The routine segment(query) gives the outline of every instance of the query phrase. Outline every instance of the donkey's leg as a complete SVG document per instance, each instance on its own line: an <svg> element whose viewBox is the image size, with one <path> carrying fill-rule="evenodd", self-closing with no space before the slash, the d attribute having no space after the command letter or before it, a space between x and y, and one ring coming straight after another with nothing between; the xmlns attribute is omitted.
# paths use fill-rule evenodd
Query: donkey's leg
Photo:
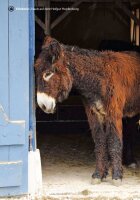
<svg viewBox="0 0 140 200"><path fill-rule="evenodd" d="M111 161L112 169L112 179L116 180L121 179L122 179L122 172L123 174L122 165L122 119L120 118L108 123L108 129L109 133L108 140L108 148Z"/></svg>
<svg viewBox="0 0 140 200"><path fill-rule="evenodd" d="M106 138L107 140L106 133L104 125L99 119L96 113L93 112L93 110L92 106L86 105L85 104L86 115L87 113L88 120L90 127L93 139L95 143L95 151L96 163L96 167L95 171L92 176L93 179L97 179L100 180L107 177L108 172L108 166L109 168L108 161L107 143Z"/></svg>
<svg viewBox="0 0 140 200"><path fill-rule="evenodd" d="M135 160L134 151L135 142L137 130L136 122L138 121L137 116L132 118L127 118L123 120L123 157L122 155L123 160L123 164L130 167L135 168L137 165L137 161Z"/></svg>
<svg viewBox="0 0 140 200"><path fill-rule="evenodd" d="M106 177L108 173L108 160L107 143L107 138L106 133L103 128L103 126L98 120L98 118L94 123L94 129L92 130L92 134L95 144L95 151L96 163L96 167L95 171L92 176L92 178L94 178L101 179L106 178Z"/></svg>

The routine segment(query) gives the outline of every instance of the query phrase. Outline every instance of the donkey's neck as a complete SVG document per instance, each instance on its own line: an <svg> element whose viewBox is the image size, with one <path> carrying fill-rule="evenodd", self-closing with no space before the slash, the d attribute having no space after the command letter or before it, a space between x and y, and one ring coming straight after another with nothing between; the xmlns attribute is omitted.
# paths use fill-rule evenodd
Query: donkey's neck
<svg viewBox="0 0 140 200"><path fill-rule="evenodd" d="M90 101L96 100L96 99L100 98L100 84L97 83L100 83L96 80L95 82L97 70L98 72L99 70L99 68L97 69L96 59L95 58L95 63L93 57L96 57L97 52L87 50L83 49L80 49L76 47L70 47L65 49L65 60L73 78L73 87L78 90L80 94ZM73 49L76 48L78 49Z"/></svg>

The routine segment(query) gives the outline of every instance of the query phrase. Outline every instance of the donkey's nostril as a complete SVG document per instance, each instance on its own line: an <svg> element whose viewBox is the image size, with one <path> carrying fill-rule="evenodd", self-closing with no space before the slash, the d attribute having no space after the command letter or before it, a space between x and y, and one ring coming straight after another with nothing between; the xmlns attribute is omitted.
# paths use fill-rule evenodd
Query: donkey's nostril
<svg viewBox="0 0 140 200"><path fill-rule="evenodd" d="M46 107L43 103L42 108L44 110L46 110Z"/></svg>

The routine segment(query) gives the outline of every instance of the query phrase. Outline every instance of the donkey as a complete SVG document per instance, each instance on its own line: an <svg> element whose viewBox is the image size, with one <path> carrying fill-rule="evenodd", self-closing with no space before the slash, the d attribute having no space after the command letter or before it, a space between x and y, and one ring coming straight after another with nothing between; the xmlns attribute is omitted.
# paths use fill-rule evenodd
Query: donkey
<svg viewBox="0 0 140 200"><path fill-rule="evenodd" d="M114 182L123 178L122 161L122 118L128 116L133 116L140 112L140 54L133 52L122 52L104 51L102 52L78 48L61 44L55 39L47 36L44 41L41 52L35 63L35 68L37 87L37 100L38 104L43 111L47 113L54 113L56 104L57 102L61 102L67 98L72 88L72 87L78 90L83 100L88 119L95 145L96 169L92 176L95 183L103 180L108 175L109 162L112 167L112 178Z"/></svg>

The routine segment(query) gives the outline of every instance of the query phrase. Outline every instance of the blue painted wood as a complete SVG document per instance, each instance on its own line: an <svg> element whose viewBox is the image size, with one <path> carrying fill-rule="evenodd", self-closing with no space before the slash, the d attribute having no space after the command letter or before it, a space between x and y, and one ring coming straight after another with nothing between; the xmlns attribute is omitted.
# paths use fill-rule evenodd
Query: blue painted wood
<svg viewBox="0 0 140 200"><path fill-rule="evenodd" d="M33 93L31 93L33 86L33 76L30 80L30 74L32 77L33 71L33 66L31 67L33 63L34 42L34 32L32 29L34 25L31 21L33 20L33 12L31 13L32 17L30 17L29 11L20 11L15 8L27 8L35 1L31 0L5 0L0 3L0 24L3 29L0 33L0 41L2 48L0 48L0 55L2 55L0 70L3 73L0 73L0 94L0 196L5 196L25 194L28 192L28 152L29 142L28 138L30 129L35 129L35 119L33 110ZM8 6L14 6L14 11L12 12L8 11ZM29 35L32 31L32 40L33 41L29 40ZM23 164L19 164L20 160ZM32 87L29 91L30 86ZM4 164L1 162L5 162ZM17 162L18 164L14 164Z"/></svg>
<svg viewBox="0 0 140 200"><path fill-rule="evenodd" d="M15 120L26 120L25 129L25 145L22 145L19 149L10 145L9 152L9 161L13 161L18 159L22 160L23 164L22 169L22 180L20 188L15 187L8 189L10 195L24 194L28 192L28 147L29 125L29 11L17 11L9 12L9 79L10 89L9 93L10 119ZM15 8L28 8L28 0L21 1L17 0L9 0L9 5L11 5ZM12 132L16 132L16 129Z"/></svg>
<svg viewBox="0 0 140 200"><path fill-rule="evenodd" d="M0 149L0 162L15 161L17 161L21 159L23 154L24 149L20 147L22 146L20 145L11 145L7 146L1 146Z"/></svg>
<svg viewBox="0 0 140 200"><path fill-rule="evenodd" d="M0 126L6 124L5 120L3 119L3 115L1 109L1 105L7 114L9 114L9 106L8 108L9 100L9 89L8 72L8 36L8 11L6 11L8 7L8 1L6 0L1 2L0 3L0 23L2 32L1 30L0 33L0 46L1 44L0 53L1 62L0 69L0 94L3 94L1 95L0 96Z"/></svg>
<svg viewBox="0 0 140 200"><path fill-rule="evenodd" d="M36 150L36 127L35 110L35 84L34 67L34 63L35 45L35 23L34 14L34 10L31 9L29 12L29 41L29 52L30 74L30 132L31 136L30 141L30 149ZM30 8L34 8L34 0L30 0L29 2L29 6Z"/></svg>
<svg viewBox="0 0 140 200"><path fill-rule="evenodd" d="M19 194L19 186L14 186L16 187L12 186L14 187L7 187L9 188L5 187L0 187L0 192L1 196L9 196L7 197L11 196L15 196L16 194L19 195L20 195L22 191L21 190ZM26 194L26 193L25 192L25 194Z"/></svg>
<svg viewBox="0 0 140 200"><path fill-rule="evenodd" d="M0 162L3 162L8 160L9 156L9 148L11 147L7 146L1 146L0 149Z"/></svg>
<svg viewBox="0 0 140 200"><path fill-rule="evenodd" d="M6 126L2 126L0 129L0 146L3 145L20 145L18 144L22 145L25 144L25 124L23 123L19 124L10 124Z"/></svg>
<svg viewBox="0 0 140 200"><path fill-rule="evenodd" d="M0 162L0 187L4 187L21 186L22 182L22 161L16 161L14 162Z"/></svg>
<svg viewBox="0 0 140 200"><path fill-rule="evenodd" d="M28 111L29 103L29 16L28 11L14 10L16 11L10 12L9 13L9 76L10 94L9 98L10 102L10 118L13 120L22 120L26 117L27 120L29 117L29 109ZM10 5L14 6L15 10L17 8L28 8L28 0L21 1L17 0L9 0L9 5Z"/></svg>
<svg viewBox="0 0 140 200"><path fill-rule="evenodd" d="M18 145L10 145L9 148L9 161L14 161L12 160L17 161L21 159L24 152L25 151L24 148L21 148L21 145L16 146ZM27 154L26 157L28 156Z"/></svg>

